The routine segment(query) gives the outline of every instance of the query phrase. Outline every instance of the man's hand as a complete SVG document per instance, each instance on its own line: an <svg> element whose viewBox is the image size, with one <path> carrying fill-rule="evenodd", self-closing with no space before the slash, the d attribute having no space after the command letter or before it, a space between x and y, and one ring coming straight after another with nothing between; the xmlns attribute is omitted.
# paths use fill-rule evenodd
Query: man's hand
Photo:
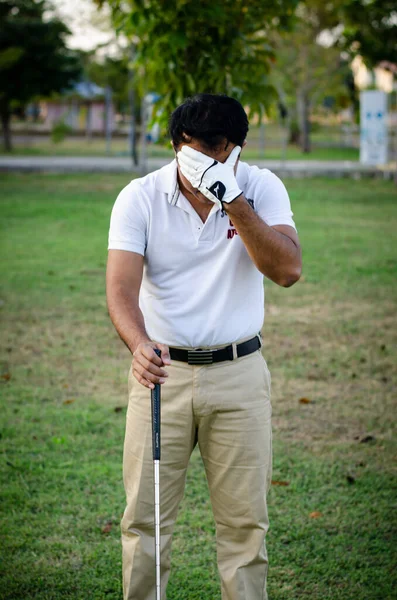
<svg viewBox="0 0 397 600"><path fill-rule="evenodd" d="M160 367L171 364L168 346L154 342L148 341L139 344L133 354L134 359L132 363L133 374L139 383L148 388L154 389L154 384L161 384L165 383L168 373ZM159 349L161 352L161 358L157 356L154 349Z"/></svg>
<svg viewBox="0 0 397 600"><path fill-rule="evenodd" d="M231 152L225 163L221 163L210 157L188 146L184 145L177 154L178 163L182 173L194 188L198 189L206 198L217 204L222 208L222 203L230 203L242 194L235 177L234 168L242 148L237 145Z"/></svg>

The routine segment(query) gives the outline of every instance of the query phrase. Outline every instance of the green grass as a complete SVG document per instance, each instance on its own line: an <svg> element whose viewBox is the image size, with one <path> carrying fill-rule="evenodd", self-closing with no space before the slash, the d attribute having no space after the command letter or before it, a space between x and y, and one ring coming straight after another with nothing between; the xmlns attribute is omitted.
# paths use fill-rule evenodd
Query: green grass
<svg viewBox="0 0 397 600"><path fill-rule="evenodd" d="M90 156L100 156L125 157L129 156L126 142L118 140L113 144L109 155L106 154L104 141L84 142L76 142L72 140L71 143L64 142L59 144L41 143L28 146L14 146L11 156ZM329 161L338 160L359 161L359 150L354 148L314 148L310 154L303 154L297 146L289 145L284 160L306 160L311 161L318 160ZM262 151L249 147L244 150L244 160L280 160L284 159L281 148L272 146ZM173 159L173 153L167 147L152 145L148 147L148 157ZM8 157L10 154L5 154L0 152L0 156Z"/></svg>
<svg viewBox="0 0 397 600"><path fill-rule="evenodd" d="M306 598L313 600L390 600L395 597L395 468L396 447L393 426L396 383L396 251L394 241L397 213L395 188L391 182L314 179L286 181L304 253L303 280L288 290L266 281L265 355L272 374L274 455L273 484L269 497L270 528L267 540L270 563L268 586L270 600ZM1 240L3 261L1 288L2 345L0 366L1 420L1 575L0 598L6 600L121 599L121 554L119 524L124 507L121 467L129 356L107 316L104 289L107 237L110 212L118 191L128 182L128 175L35 175L1 174L2 198ZM189 471L186 492L178 519L173 546L173 567L168 593L168 600L220 600L213 523L200 456L195 451Z"/></svg>
<svg viewBox="0 0 397 600"><path fill-rule="evenodd" d="M16 138L12 155L35 156L106 156L106 144L104 139L96 138L89 140L82 138L68 137L60 143L52 143L47 136L41 138L36 136L27 141L19 142ZM279 160L283 158L281 133L277 128L271 128L267 131L263 146L258 140L259 132L254 127L248 136L248 144L244 152L245 159L254 160ZM285 159L290 160L359 160L359 150L355 148L335 147L326 147L316 146L316 134L313 134L313 148L311 153L303 154L297 146L289 145L287 149ZM128 137L123 138L114 138L111 145L110 156L129 156ZM172 158L173 152L170 145L148 144L148 155L152 157ZM321 144L327 143L320 136ZM0 155L4 152L0 149Z"/></svg>

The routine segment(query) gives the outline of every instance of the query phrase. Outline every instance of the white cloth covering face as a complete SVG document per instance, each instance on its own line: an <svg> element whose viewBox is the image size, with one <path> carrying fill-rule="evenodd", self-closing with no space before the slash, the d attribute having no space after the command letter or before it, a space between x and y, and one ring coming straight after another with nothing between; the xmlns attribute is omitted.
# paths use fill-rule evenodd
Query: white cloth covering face
<svg viewBox="0 0 397 600"><path fill-rule="evenodd" d="M188 146L184 145L177 154L177 160L182 173L190 183L210 200L222 208L222 202L229 203L235 200L242 192L238 185L235 175L234 170L237 161L241 150L241 146L235 146L226 160L225 163L221 163L206 155Z"/></svg>

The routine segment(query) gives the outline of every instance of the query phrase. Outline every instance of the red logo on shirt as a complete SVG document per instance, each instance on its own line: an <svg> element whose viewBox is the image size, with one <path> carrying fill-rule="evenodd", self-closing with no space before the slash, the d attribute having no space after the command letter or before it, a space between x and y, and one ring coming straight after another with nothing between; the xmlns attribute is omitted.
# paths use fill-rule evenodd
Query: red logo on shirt
<svg viewBox="0 0 397 600"><path fill-rule="evenodd" d="M230 227L228 230L227 235L227 239L231 239L236 235L238 235L238 233L234 226L234 225L230 218L229 219L229 223Z"/></svg>
<svg viewBox="0 0 397 600"><path fill-rule="evenodd" d="M230 229L228 229L227 235L227 239L231 239L236 235L238 235L238 233L236 229L234 228Z"/></svg>

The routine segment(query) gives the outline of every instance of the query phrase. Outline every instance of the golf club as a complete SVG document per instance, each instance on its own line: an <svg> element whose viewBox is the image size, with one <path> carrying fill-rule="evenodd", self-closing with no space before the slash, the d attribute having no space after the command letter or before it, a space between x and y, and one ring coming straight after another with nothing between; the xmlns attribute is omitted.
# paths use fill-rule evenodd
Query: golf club
<svg viewBox="0 0 397 600"><path fill-rule="evenodd" d="M160 475L159 471L160 463L160 427L161 427L160 384L155 384L155 388L151 390L152 428L152 446L154 469L154 489L155 527L155 553L156 575L156 600L161 600L161 588L160 557L160 484ZM155 353L160 357L162 352L155 348Z"/></svg>

